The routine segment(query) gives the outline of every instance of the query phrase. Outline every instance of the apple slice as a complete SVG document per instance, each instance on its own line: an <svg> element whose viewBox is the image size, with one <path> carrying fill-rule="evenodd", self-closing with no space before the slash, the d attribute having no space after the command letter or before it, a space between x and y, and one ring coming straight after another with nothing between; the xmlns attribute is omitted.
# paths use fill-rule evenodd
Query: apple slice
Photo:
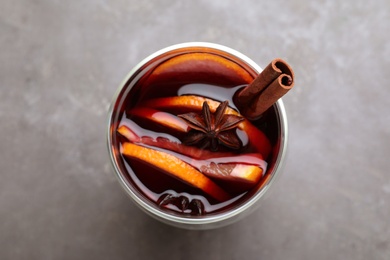
<svg viewBox="0 0 390 260"><path fill-rule="evenodd" d="M224 181L241 182L245 182L249 184L256 184L260 180L263 175L263 169L257 165L251 165L240 163L229 163L225 164L206 161L200 161L202 162L196 161L191 163L198 168L203 173L208 176L212 178L216 178Z"/></svg>
<svg viewBox="0 0 390 260"><path fill-rule="evenodd" d="M122 125L116 130L129 141L134 143L138 143L141 142L142 139L133 131L128 127L124 125Z"/></svg>
<svg viewBox="0 0 390 260"><path fill-rule="evenodd" d="M189 146L179 143L170 141L166 138L161 137L153 138L149 136L145 136L139 137L135 132L125 125L121 125L117 130L122 136L126 137L127 140L134 143L140 144L144 146L152 146L179 153L193 158L200 159L206 159L216 157L221 157L234 156L234 154L229 152L212 152L208 150L198 148L193 146Z"/></svg>
<svg viewBox="0 0 390 260"><path fill-rule="evenodd" d="M220 102L199 96L190 95L188 96L180 96L159 98L148 100L144 102L144 106L149 107L154 109L169 110L183 110L183 108L190 111L195 111L199 112L202 110L203 102L207 101L211 111L214 113L218 106L219 106ZM242 130L246 134L249 141L256 149L258 151L262 154L264 158L267 158L271 151L271 145L269 140L262 131L255 127L249 120L246 119L238 125L238 129ZM229 107L228 107L226 111L227 114L240 115L237 111Z"/></svg>
<svg viewBox="0 0 390 260"><path fill-rule="evenodd" d="M140 146L138 145L126 142L122 144L121 153L127 157L144 161L151 165L160 169L166 173L194 187L198 188L218 201L225 201L231 198L229 194L207 177L197 170L188 164L174 156L167 153Z"/></svg>
<svg viewBox="0 0 390 260"><path fill-rule="evenodd" d="M219 183L227 190L232 193L240 193L248 190L252 188L263 178L264 172L262 168L256 165L251 165L236 163L238 164L219 164L211 163L207 165L203 165L200 169L201 172L207 176L215 180L219 180Z"/></svg>

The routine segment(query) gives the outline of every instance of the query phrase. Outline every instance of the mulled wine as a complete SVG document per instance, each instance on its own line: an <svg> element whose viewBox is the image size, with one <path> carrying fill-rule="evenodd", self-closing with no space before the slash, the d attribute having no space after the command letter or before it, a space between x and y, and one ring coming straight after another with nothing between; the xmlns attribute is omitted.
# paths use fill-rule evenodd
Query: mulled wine
<svg viewBox="0 0 390 260"><path fill-rule="evenodd" d="M235 94L253 81L258 73L247 64L239 63L222 51L208 48L184 48L178 52L144 64L142 68L125 82L114 104L110 122L111 151L122 182L151 206L168 214L185 217L206 216L234 210L244 204L268 184L274 173L273 169L277 160L281 142L280 121L277 109L274 105L254 120L250 120L241 114L235 103Z"/></svg>

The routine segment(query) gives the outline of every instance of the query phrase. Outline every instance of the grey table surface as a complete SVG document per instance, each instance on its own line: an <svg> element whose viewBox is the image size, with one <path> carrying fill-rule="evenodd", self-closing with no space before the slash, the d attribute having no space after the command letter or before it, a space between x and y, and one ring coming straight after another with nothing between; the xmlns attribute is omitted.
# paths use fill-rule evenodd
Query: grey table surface
<svg viewBox="0 0 390 260"><path fill-rule="evenodd" d="M390 2L386 0L370 1L256 1L181 1L177 0L157 1L97 1L1 0L0 5L0 121L0 259L355 259L390 259L390 100L388 96L390 77ZM290 135L288 156L283 174L259 209L246 218L232 225L211 231L188 231L167 226L147 216L132 203L121 189L110 167L105 139L107 109L116 89L129 70L149 54L170 45L190 41L204 41L222 44L244 53L264 68L275 57L285 58L296 72L296 87L283 98L288 113Z"/></svg>

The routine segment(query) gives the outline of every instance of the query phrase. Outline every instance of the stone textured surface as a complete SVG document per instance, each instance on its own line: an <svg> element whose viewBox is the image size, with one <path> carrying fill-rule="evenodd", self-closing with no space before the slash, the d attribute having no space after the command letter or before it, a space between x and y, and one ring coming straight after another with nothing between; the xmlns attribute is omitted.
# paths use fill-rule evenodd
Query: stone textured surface
<svg viewBox="0 0 390 260"><path fill-rule="evenodd" d="M390 103L389 94L390 43L388 33L390 29L390 2L386 0L370 1L255 1L205 1L153 1L115 0L111 1L1 0L0 5L0 141L0 259L301 259L390 259ZM263 67L274 57L283 57L294 67L297 81L295 89L284 98L289 117L290 137L289 155L284 173L268 198L256 212L238 223L214 231L188 231L169 227L148 217L131 203L121 189L110 168L105 141L106 112L115 90L128 71L142 59L157 50L172 44L189 41L205 41L219 43L241 51Z"/></svg>

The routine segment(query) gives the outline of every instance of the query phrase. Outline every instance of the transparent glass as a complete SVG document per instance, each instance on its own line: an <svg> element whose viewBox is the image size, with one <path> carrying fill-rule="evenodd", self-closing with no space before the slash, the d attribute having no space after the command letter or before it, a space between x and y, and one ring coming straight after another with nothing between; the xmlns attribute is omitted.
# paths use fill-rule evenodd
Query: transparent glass
<svg viewBox="0 0 390 260"><path fill-rule="evenodd" d="M157 66L163 62L175 56L191 52L207 52L219 55L238 64L255 77L262 69L254 62L244 55L234 50L224 46L216 44L199 42L190 42L171 46L156 52L145 59L132 69L122 82L114 96L113 100L109 109L107 127L107 141L109 156L115 173L121 185L131 199L137 205L149 215L165 223L178 227L190 229L208 229L221 227L232 223L246 216L257 208L262 200L282 171L282 167L285 160L288 130L286 112L282 100L278 100L273 106L276 115L278 128L278 140L275 151L277 152L268 163L268 171L272 171L264 184L255 191L250 198L239 204L226 210L212 214L208 214L201 216L187 216L173 213L163 210L142 195L138 189L129 181L125 171L120 165L120 157L118 150L114 146L113 141L116 129L115 123L119 120L118 108L122 105L123 99L142 76L151 71Z"/></svg>

